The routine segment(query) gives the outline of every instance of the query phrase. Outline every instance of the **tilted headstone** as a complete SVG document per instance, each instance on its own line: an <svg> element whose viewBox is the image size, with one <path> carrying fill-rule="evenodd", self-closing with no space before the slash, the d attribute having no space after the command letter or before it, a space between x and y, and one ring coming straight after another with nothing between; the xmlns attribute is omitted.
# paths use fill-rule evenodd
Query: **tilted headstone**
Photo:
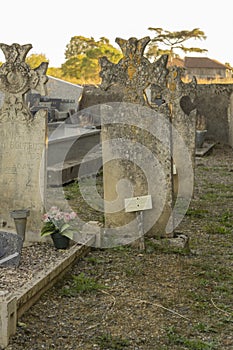
<svg viewBox="0 0 233 350"><path fill-rule="evenodd" d="M0 267L18 267L18 266L20 262L21 252L23 244L23 239L18 235L13 233L5 232L0 231Z"/></svg>
<svg viewBox="0 0 233 350"><path fill-rule="evenodd" d="M0 89L4 94L4 102L0 112L0 194L1 198L0 219L6 222L6 229L15 233L15 225L13 220L10 215L11 211L15 210L30 209L30 215L27 224L26 240L31 240L35 241L39 240L39 235L41 224L41 217L44 206L44 193L46 186L46 157L47 123L47 112L43 110L38 111L34 116L31 114L25 102L24 95L31 89L37 90L40 94L45 95L45 84L47 81L46 72L48 64L44 63L32 70L25 61L28 51L33 47L29 44L25 45L13 44L12 45L0 44L6 58L6 62L0 67Z"/></svg>

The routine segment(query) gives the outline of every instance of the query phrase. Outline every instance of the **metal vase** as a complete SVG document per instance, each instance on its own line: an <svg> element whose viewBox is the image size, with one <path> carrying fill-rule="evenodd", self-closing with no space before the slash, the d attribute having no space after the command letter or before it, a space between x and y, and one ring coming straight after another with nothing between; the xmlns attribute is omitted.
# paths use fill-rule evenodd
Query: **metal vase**
<svg viewBox="0 0 233 350"><path fill-rule="evenodd" d="M206 135L207 131L208 130L196 130L196 146L197 148L201 148L202 147L205 140Z"/></svg>
<svg viewBox="0 0 233 350"><path fill-rule="evenodd" d="M23 209L19 210L14 210L10 212L11 217L15 220L14 221L17 233L22 239L24 242L25 238L25 234L26 228L27 218L30 214L30 210L28 209Z"/></svg>

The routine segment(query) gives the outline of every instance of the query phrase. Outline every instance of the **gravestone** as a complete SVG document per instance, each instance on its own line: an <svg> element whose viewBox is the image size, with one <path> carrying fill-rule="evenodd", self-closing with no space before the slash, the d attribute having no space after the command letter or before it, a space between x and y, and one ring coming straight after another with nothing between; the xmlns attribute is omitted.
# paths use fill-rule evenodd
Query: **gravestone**
<svg viewBox="0 0 233 350"><path fill-rule="evenodd" d="M105 220L106 227L124 228L127 230L128 224L134 222L134 225L130 225L130 230L140 231L136 212L126 212L123 201L128 198L152 195L152 208L144 212L144 233L150 236L165 237L172 237L175 229L187 209L193 193L193 180L195 145L195 129L196 119L194 98L196 86L195 80L188 84L183 83L178 68L167 69L168 55L163 55L152 63L143 56L145 48L150 40L149 36L141 39L131 38L127 40L116 38L124 56L116 65L104 57L100 59L101 70L99 75L102 79L100 87L105 90L112 86L116 85L122 89L123 95L122 103L115 104L109 103L101 109L101 129L103 156L103 161ZM152 104L145 91L155 86L157 90L155 98L159 103Z"/></svg>
<svg viewBox="0 0 233 350"><path fill-rule="evenodd" d="M35 89L42 95L46 95L45 84L47 81L46 72L48 64L43 62L39 67L32 69L26 64L25 59L28 52L32 47L30 44L25 45L13 44L12 45L0 44L6 58L6 62L0 67L0 89L4 94L4 101L0 113L0 133L1 137L0 148L0 192L1 200L0 217L2 221L6 222L5 230L15 233L15 225L13 220L10 215L11 211L15 210L30 209L30 215L27 224L26 240L30 240L35 241L39 240L39 235L41 224L41 216L43 212L44 204L44 193L46 186L46 160L47 126L47 112L43 110L39 110L33 117L25 101L24 95L31 89Z"/></svg>
<svg viewBox="0 0 233 350"><path fill-rule="evenodd" d="M143 212L144 220L144 231L149 235L160 235L162 231L165 236L171 236L171 232L165 232L166 225L172 214L173 193L172 188L171 157L171 146L169 122L168 115L162 115L156 111L152 111L142 106L140 107L133 104L110 104L110 107L102 107L101 116L101 120L102 124L101 129L102 145L104 192L105 206L104 210L105 214L105 222L106 226L112 228L125 227L125 234L129 236L133 232L133 239L138 233L139 229L139 225L136 212L126 212L125 203L125 199L150 195L152 198L152 208ZM121 238L125 241L124 237Z"/></svg>
<svg viewBox="0 0 233 350"><path fill-rule="evenodd" d="M168 102L171 113L171 119L172 129L171 133L172 145L173 173L173 186L174 196L176 199L176 205L173 211L174 217L174 226L176 227L184 213L181 211L181 217L179 212L181 206L188 207L190 200L190 194L194 189L195 158L196 148L196 103L195 105L197 84L195 76L189 83L184 83L182 80L182 69L179 67L171 67L167 76L167 84L166 89L162 91L162 98ZM190 169L186 168L189 163Z"/></svg>
<svg viewBox="0 0 233 350"><path fill-rule="evenodd" d="M5 232L0 231L0 267L18 267L18 266L20 262L21 252L23 244L23 239L18 235L13 233Z"/></svg>

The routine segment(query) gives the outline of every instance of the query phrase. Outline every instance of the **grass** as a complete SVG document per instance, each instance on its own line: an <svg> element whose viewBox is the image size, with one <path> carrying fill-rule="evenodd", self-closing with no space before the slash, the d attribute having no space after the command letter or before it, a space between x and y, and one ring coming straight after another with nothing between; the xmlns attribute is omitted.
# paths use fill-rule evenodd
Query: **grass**
<svg viewBox="0 0 233 350"><path fill-rule="evenodd" d="M102 176L98 174L95 178L85 178L79 181L74 181L63 187L65 197L69 202L70 207L79 215L80 219L85 222L94 220L93 219L95 216L95 220L101 223L105 222L104 221L104 215L102 205L103 191L102 180Z"/></svg>
<svg viewBox="0 0 233 350"><path fill-rule="evenodd" d="M100 264L104 263L104 260L100 259L96 258L98 257L89 256L87 257L85 257L84 260L85 261L92 264L93 265Z"/></svg>
<svg viewBox="0 0 233 350"><path fill-rule="evenodd" d="M99 345L101 350L121 350L127 348L129 345L129 341L126 339L120 336L113 336L109 333L107 333L97 337L96 340L97 344Z"/></svg>
<svg viewBox="0 0 233 350"><path fill-rule="evenodd" d="M95 341L101 350L111 349L132 349L132 339L136 339L138 344L145 333L149 328L145 341L147 345L144 349L172 350L225 350L225 342L230 341L233 333L233 297L232 293L233 287L232 258L233 235L232 172L226 171L227 166L222 166L222 160L214 162L215 166L197 167L196 177L198 185L194 198L178 230L188 234L190 238L191 252L186 252L182 250L165 244L161 246L161 240L145 238L145 252L136 252L130 245L116 247L106 252L107 258L97 252L84 259L86 274L65 284L65 296L95 292L106 287L88 275L105 277L108 288L108 297L103 305L109 304L109 299L114 300L108 313L108 322L106 328L100 326ZM125 338L125 334L116 324L116 317L121 316L122 328L127 315L123 310L128 310L129 315L133 315L132 320L137 319L138 314L143 318L145 327L142 332L135 335L135 329L129 331L129 340ZM164 318L160 317L161 309L155 308L158 303L187 317L189 321L184 320L164 310ZM70 201L75 204L76 196L79 196L79 185L75 183L69 187ZM146 320L152 314L151 326L147 325ZM137 299L144 299L145 303L137 303ZM153 325L154 319L158 322L158 327ZM233 341L227 345L226 349L233 345ZM101 308L97 318L101 317ZM103 292L100 299L104 298ZM205 158L201 161L205 164Z"/></svg>
<svg viewBox="0 0 233 350"><path fill-rule="evenodd" d="M167 332L167 336L169 345L175 345L182 346L181 350L182 349L197 350L217 350L220 348L218 348L216 343L212 341L204 341L200 339L197 339L189 338L178 333L174 327L170 327Z"/></svg>
<svg viewBox="0 0 233 350"><path fill-rule="evenodd" d="M232 232L232 228L227 227L223 225L221 225L217 223L212 222L212 223L207 224L203 226L204 231L208 234L231 234Z"/></svg>
<svg viewBox="0 0 233 350"><path fill-rule="evenodd" d="M62 287L61 294L64 296L75 296L80 293L84 293L96 291L101 290L106 288L106 286L102 284L97 282L94 278L87 276L83 273L78 274L80 275L73 275L72 278L70 285Z"/></svg>
<svg viewBox="0 0 233 350"><path fill-rule="evenodd" d="M199 219L206 217L209 212L207 209L195 209L189 208L186 213L186 216L193 218L201 218Z"/></svg>

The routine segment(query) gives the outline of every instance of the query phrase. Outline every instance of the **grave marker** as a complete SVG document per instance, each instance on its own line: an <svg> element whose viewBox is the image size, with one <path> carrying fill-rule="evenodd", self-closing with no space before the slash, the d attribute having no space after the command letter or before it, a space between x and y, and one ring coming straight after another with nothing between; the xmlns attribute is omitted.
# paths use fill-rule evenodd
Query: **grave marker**
<svg viewBox="0 0 233 350"><path fill-rule="evenodd" d="M101 88L107 90L110 86L115 84L123 90L123 103L115 104L109 104L101 107L101 129L103 156L105 212L105 223L107 227L122 228L130 222L135 222L136 229L135 213L124 211L123 206L124 199L128 197L140 197L150 193L153 203L153 208L145 213L145 234L152 236L173 237L174 229L181 220L187 209L193 193L193 180L195 149L195 130L196 120L195 103L196 79L186 85L181 79L181 72L177 67L167 68L168 55L163 55L153 63L143 56L145 48L150 40L149 36L139 40L134 37L127 40L116 38L124 56L116 65L104 57L100 59L101 70L100 75L102 79ZM151 104L149 90L152 86L156 89L155 100L159 99L159 103Z"/></svg>
<svg viewBox="0 0 233 350"><path fill-rule="evenodd" d="M24 62L28 51L33 47L29 44L25 45L13 44L11 46L4 44L0 44L6 58L6 62L0 67L0 89L4 94L5 98L0 113L0 134L1 138L0 147L0 195L1 199L0 218L6 222L6 229L15 233L15 224L9 213L14 210L21 210L25 208L29 209L31 214L28 220L26 240L30 240L35 241L39 240L39 235L41 224L41 217L44 206L44 193L46 186L46 155L47 133L47 112L43 110L38 111L35 116L32 116L24 99L24 95L31 89L35 89L41 94L46 94L45 85L47 81L46 72L48 64L43 62L39 67L32 69Z"/></svg>
<svg viewBox="0 0 233 350"><path fill-rule="evenodd" d="M0 267L18 267L18 266L20 262L21 252L23 244L23 240L19 235L7 232L1 232L0 230Z"/></svg>

